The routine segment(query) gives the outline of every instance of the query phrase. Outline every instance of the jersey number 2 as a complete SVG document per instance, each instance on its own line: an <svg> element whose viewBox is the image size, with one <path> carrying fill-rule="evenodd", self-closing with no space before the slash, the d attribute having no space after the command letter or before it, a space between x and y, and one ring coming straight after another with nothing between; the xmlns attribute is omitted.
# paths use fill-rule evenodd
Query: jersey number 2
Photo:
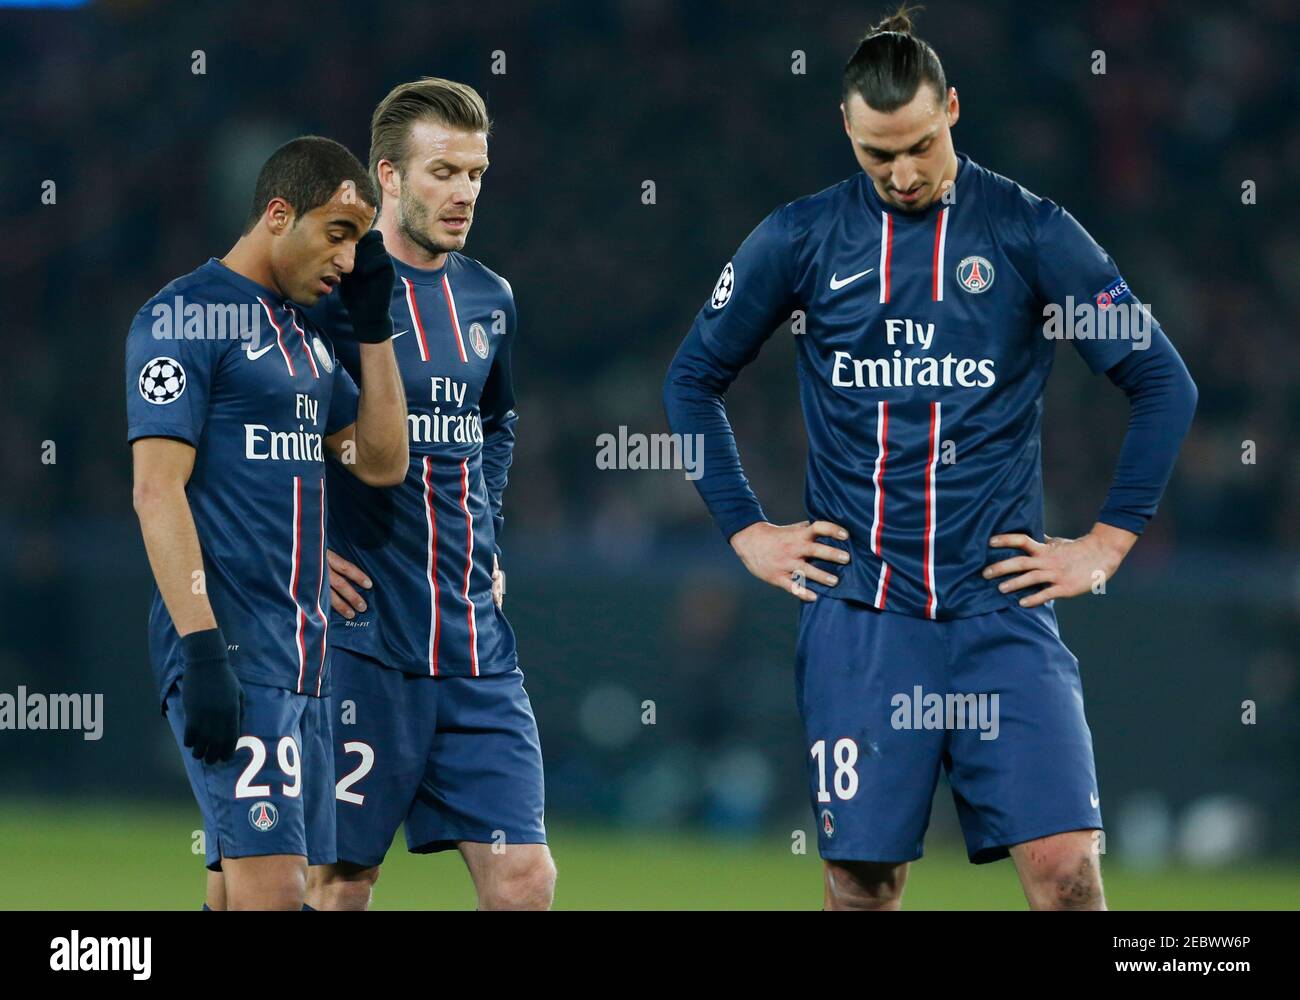
<svg viewBox="0 0 1300 1000"><path fill-rule="evenodd" d="M359 764L348 774L338 779L336 786L336 800L362 806L365 797L363 793L350 791L351 787L367 775L373 767L375 759L374 749L367 743L360 741L348 741L343 744L344 751L350 754L354 753L360 756Z"/></svg>

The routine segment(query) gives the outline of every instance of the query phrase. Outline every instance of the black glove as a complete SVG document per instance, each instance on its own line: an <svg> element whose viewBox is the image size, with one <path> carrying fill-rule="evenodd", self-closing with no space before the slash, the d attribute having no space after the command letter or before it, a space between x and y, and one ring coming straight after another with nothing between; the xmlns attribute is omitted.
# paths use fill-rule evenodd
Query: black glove
<svg viewBox="0 0 1300 1000"><path fill-rule="evenodd" d="M353 270L342 277L339 292L351 320L352 329L350 337L345 331L339 331L340 338L365 343L381 343L393 337L393 327L390 313L391 297L396 278L393 263L384 247L381 233L377 230L370 230L357 242Z"/></svg>
<svg viewBox="0 0 1300 1000"><path fill-rule="evenodd" d="M181 637L180 646L185 665L181 681L182 702L185 716L184 746L192 748L192 756L209 764L228 760L234 755L243 717L244 693L228 661L226 642L220 628L212 628Z"/></svg>

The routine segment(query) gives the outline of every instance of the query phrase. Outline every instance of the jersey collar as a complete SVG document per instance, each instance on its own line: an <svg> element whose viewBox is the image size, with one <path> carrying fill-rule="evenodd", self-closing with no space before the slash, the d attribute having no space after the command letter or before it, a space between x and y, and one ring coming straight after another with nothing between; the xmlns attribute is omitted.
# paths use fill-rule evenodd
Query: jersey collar
<svg viewBox="0 0 1300 1000"><path fill-rule="evenodd" d="M264 301L269 307L284 308L289 301L281 294L258 283L249 278L234 271L225 265L218 259L214 257L209 259L206 266L214 278L224 281L251 296Z"/></svg>
<svg viewBox="0 0 1300 1000"><path fill-rule="evenodd" d="M407 264L394 257L392 259L396 273L399 277L407 279L413 284L422 284L431 285L440 283L447 272L455 253L448 251L443 266L435 269L422 269Z"/></svg>

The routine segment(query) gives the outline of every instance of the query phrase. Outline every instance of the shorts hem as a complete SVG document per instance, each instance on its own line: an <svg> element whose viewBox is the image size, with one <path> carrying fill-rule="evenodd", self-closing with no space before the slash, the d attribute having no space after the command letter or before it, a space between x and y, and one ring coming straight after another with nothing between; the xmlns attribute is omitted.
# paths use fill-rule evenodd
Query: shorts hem
<svg viewBox="0 0 1300 1000"><path fill-rule="evenodd" d="M454 849L462 842L486 844L496 843L491 836L484 837L479 833L468 834L455 833L426 839L415 845L408 845L408 854L429 854ZM533 844L547 844L545 831L538 832L534 831L517 837L507 834L504 842L505 846Z"/></svg>
<svg viewBox="0 0 1300 1000"><path fill-rule="evenodd" d="M896 852L838 847L824 849L819 846L819 856L825 861L848 861L885 864L893 863L898 864L911 863L923 857L925 851L907 850Z"/></svg>
<svg viewBox="0 0 1300 1000"><path fill-rule="evenodd" d="M351 854L339 851L333 863L351 865L363 868L380 867L387 856L388 850L376 857L372 855L359 859Z"/></svg>
<svg viewBox="0 0 1300 1000"><path fill-rule="evenodd" d="M310 857L306 851L296 850L271 849L266 850L240 849L238 853L222 853L219 862L227 860L238 860L243 858L282 855L300 856L306 858ZM327 862L315 862L319 863L329 863Z"/></svg>
<svg viewBox="0 0 1300 1000"><path fill-rule="evenodd" d="M967 847L968 858L971 864L984 864L994 862L1009 857L1009 848L1025 842L1062 833L1084 830L1103 830L1103 826L1095 820L1080 821L1065 821L1042 828L1036 828L1027 832L1019 832L996 838L983 840L974 848Z"/></svg>

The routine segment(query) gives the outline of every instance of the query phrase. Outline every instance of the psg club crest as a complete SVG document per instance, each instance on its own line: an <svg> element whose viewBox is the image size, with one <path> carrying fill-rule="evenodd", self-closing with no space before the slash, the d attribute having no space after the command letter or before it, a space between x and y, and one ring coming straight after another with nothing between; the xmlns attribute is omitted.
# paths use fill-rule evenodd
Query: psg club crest
<svg viewBox="0 0 1300 1000"><path fill-rule="evenodd" d="M140 393L145 400L152 404L161 405L173 402L184 393L186 378L182 366L174 358L160 357L148 361L141 371L138 384Z"/></svg>
<svg viewBox="0 0 1300 1000"><path fill-rule="evenodd" d="M326 372L329 373L333 371L333 361L328 350L322 340L318 337L313 337L313 349L317 358Z"/></svg>
<svg viewBox="0 0 1300 1000"><path fill-rule="evenodd" d="M468 332L470 343L476 354L482 359L486 359L489 352L488 338L484 327L480 322L475 322L470 325Z"/></svg>
<svg viewBox="0 0 1300 1000"><path fill-rule="evenodd" d="M732 263L728 262L725 266L712 293L711 304L714 309L722 309L730 299L734 286L734 269Z"/></svg>
<svg viewBox="0 0 1300 1000"><path fill-rule="evenodd" d="M983 293L991 286L994 280L994 269L991 263L985 258L981 256L969 256L960 261L957 267L956 274L959 285L967 292L975 294Z"/></svg>
<svg viewBox="0 0 1300 1000"><path fill-rule="evenodd" d="M830 809L823 809L821 813L821 824L823 832L828 839L833 838L835 833L835 822L833 814Z"/></svg>
<svg viewBox="0 0 1300 1000"><path fill-rule="evenodd" d="M278 809L272 802L263 800L253 804L250 808L248 816L250 824L255 829L261 832L268 832L278 824Z"/></svg>

